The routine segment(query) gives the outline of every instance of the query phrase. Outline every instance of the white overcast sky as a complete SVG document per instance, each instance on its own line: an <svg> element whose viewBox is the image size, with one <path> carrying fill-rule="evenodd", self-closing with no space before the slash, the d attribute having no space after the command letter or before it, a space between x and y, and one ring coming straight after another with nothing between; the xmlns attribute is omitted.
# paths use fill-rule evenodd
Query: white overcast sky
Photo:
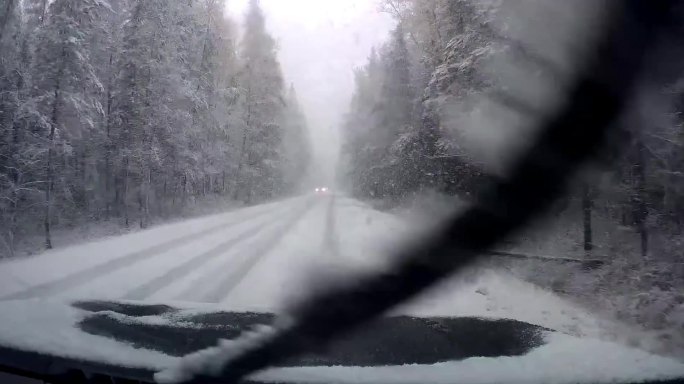
<svg viewBox="0 0 684 384"><path fill-rule="evenodd" d="M385 41L394 23L388 15L378 12L378 0L260 0L267 17L267 28L279 43L279 56L286 80L294 84L308 120L315 151L315 161L330 177L338 155L339 143L338 129L343 115L347 110L353 89L353 69L364 64L373 46L377 46ZM249 0L228 0L228 12L240 25Z"/></svg>

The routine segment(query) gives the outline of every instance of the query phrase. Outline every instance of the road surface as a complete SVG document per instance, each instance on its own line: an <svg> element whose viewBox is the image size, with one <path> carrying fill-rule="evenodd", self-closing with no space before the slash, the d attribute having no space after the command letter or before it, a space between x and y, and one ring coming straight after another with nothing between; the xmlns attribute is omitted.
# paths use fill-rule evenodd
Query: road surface
<svg viewBox="0 0 684 384"><path fill-rule="evenodd" d="M282 302L284 292L301 290L304 273L312 272L317 266L325 269L341 263L345 268L374 263L371 259L364 261L355 256L345 262L340 260L339 243L351 235L353 244L362 247L371 243L374 233L358 233L359 224L369 227L383 226L390 231L401 227L397 220L375 211L367 217L356 212L370 210L361 203L345 198L311 195L164 226L133 234L49 252L28 259L14 260L0 264L0 301L41 298L82 299L86 298L211 303L231 307L253 307L272 308ZM349 228L344 234L339 234L339 228ZM356 217L364 222L354 222Z"/></svg>
<svg viewBox="0 0 684 384"><path fill-rule="evenodd" d="M32 361L30 371L55 364L55 358L73 369L72 361L99 364L130 369L148 379L156 371L185 366L178 356L215 344L218 337L234 336L240 327L260 318L267 323L294 300L348 275L383 267L390 257L392 248L399 247L420 225L374 209L359 201L339 196L310 195L166 225L135 233L48 252L33 257L0 262L0 364ZM419 382L453 383L456 376L464 382L493 383L517 378L524 382L610 382L684 375L684 365L620 343L601 341L612 325L549 292L517 279L503 271L479 267L452 278L414 302L397 309L394 313L413 317L393 317L339 346L324 358L297 366L263 373L265 382L311 382L347 382L351 384L378 382L408 383ZM540 336L543 328L558 331ZM31 355L19 361L17 353Z"/></svg>
<svg viewBox="0 0 684 384"><path fill-rule="evenodd" d="M307 195L291 199L162 226L128 235L109 238L77 246L46 252L38 256L0 263L0 302L35 300L67 301L84 300L116 300L171 304L207 304L223 310L277 312L293 301L331 281L358 272L381 267L387 262L391 249L412 233L410 224L392 215L374 210L363 202L340 196ZM547 292L500 272L474 270L448 282L416 302L399 309L396 313L423 316L477 316L511 318L578 335L598 335L602 322L582 309Z"/></svg>

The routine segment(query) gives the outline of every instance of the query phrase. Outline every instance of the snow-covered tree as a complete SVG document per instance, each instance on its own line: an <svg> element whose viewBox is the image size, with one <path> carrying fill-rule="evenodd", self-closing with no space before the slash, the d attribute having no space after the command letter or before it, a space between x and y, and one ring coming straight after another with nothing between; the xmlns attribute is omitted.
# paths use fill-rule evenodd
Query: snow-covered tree
<svg viewBox="0 0 684 384"><path fill-rule="evenodd" d="M277 61L276 42L266 29L265 18L257 0L251 0L245 22L245 32L240 48L240 55L242 62L240 81L242 89L243 131L239 150L240 156L236 180L236 196L249 202L267 199L282 193L284 183L281 162L283 158L283 126L279 120L286 105L284 98L284 83L279 62Z"/></svg>
<svg viewBox="0 0 684 384"><path fill-rule="evenodd" d="M49 247L52 242L50 233L53 226L75 225L90 221L115 219L126 225L136 221L143 227L156 218L177 214L197 201L210 198L229 199L238 196L244 200L256 201L291 192L303 167L308 147L305 137L305 122L293 96L286 99L274 39L266 33L264 16L255 2L247 20L245 38L238 50L236 26L224 16L225 0L170 1L149 0L1 0L0 5L0 221L2 254L13 253L15 239L35 235L39 222Z"/></svg>
<svg viewBox="0 0 684 384"><path fill-rule="evenodd" d="M14 242L18 203L24 188L21 169L22 159L16 121L21 107L22 95L25 85L22 79L23 69L21 65L21 42L22 36L21 19L17 0L2 0L0 4L0 227L6 229L0 235L0 243L10 255L14 253Z"/></svg>
<svg viewBox="0 0 684 384"><path fill-rule="evenodd" d="M415 93L412 81L410 55L406 44L403 26L399 25L393 32L390 41L383 48L377 58L373 52L366 68L357 74L357 91L352 102L352 108L346 125L350 131L346 151L351 151L351 176L363 194L378 197L398 197L407 193L418 183L420 155Z"/></svg>
<svg viewBox="0 0 684 384"><path fill-rule="evenodd" d="M294 85L291 85L286 96L286 107L283 112L283 170L283 188L286 193L291 193L298 192L302 182L308 173L311 154L309 147L310 146L307 122L298 100Z"/></svg>
<svg viewBox="0 0 684 384"><path fill-rule="evenodd" d="M47 140L44 187L45 191L45 213L44 224L47 248L51 248L50 228L52 217L53 192L56 186L67 190L69 186L61 185L55 176L56 159L64 155L63 151L69 151L67 140L82 138L89 130L94 128L102 109L98 99L92 96L103 88L96 75L89 55L88 37L100 19L101 12L105 11L108 5L100 0L56 0L50 4L48 20L38 29L33 74L34 97L40 113L40 120L34 122Z"/></svg>
<svg viewBox="0 0 684 384"><path fill-rule="evenodd" d="M369 136L373 135L373 129L378 123L377 108L380 98L381 87L383 82L383 73L377 51L373 50L365 67L356 70L355 77L355 90L351 101L350 110L346 116L344 126L344 135L345 140L342 151L342 173L351 185L353 193L358 196L369 196L376 194L377 175L374 169L388 143L379 143L369 140Z"/></svg>
<svg viewBox="0 0 684 384"><path fill-rule="evenodd" d="M403 28L403 33L393 32L384 47L371 55L367 64L356 72L356 88L344 124L343 169L355 195L362 198L402 196L416 189L431 188L468 200L472 191L486 185L490 178L476 158L484 148L473 148L474 135L489 142L513 137L520 125L535 126L530 122L545 114L538 109L551 104L572 71L578 47L592 44L572 44L572 37L587 37L580 32L558 36L557 31L575 31L568 23L592 18L564 18L568 13L564 3L532 2L518 10L518 2L470 0L382 0L382 9L392 15ZM681 245L684 216L683 139L684 80L680 79L664 87L643 86L643 92L622 122L622 133L610 139L620 150L605 151L602 167L587 174L556 209L554 217L563 228L563 241L573 241L578 256L605 257L609 264L589 278L584 272L577 280L543 265L544 275L584 287L592 285L601 306L619 297L621 317L625 314L659 327L676 313L684 280L669 273L682 263ZM635 308L650 303L666 308L657 321L633 312ZM663 53L662 62L678 62L684 54L679 41ZM405 84L414 90L409 103L401 91ZM570 2L570 8L581 8L596 2ZM505 150L519 140L507 140L500 145ZM492 132L490 124L501 125L502 131ZM400 49L398 35L403 37L406 48ZM543 280L533 274L526 276L536 282ZM540 91L537 82L553 92ZM505 151L489 151L493 158ZM659 289L652 289L654 280L659 281ZM408 60L396 60L408 52ZM404 62L410 63L407 77ZM580 297L590 296L574 290Z"/></svg>

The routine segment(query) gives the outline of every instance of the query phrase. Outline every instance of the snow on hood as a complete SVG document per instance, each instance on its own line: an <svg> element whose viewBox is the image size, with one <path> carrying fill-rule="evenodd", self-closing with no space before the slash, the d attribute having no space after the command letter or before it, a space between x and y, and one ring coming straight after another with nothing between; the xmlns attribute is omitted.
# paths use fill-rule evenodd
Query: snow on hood
<svg viewBox="0 0 684 384"><path fill-rule="evenodd" d="M326 383L354 384L367 383L476 383L574 383L583 382L602 383L676 378L684 376L684 363L614 343L588 338L579 338L560 333L550 332L545 336L548 343L521 357L476 358L430 365L414 365L375 367L305 367L270 369L254 376L257 381L271 382ZM0 303L0 346L79 360L96 362L131 368L142 368L156 371L180 367L181 359L104 337L88 334L78 328L77 323L87 316L87 312L57 301L30 300ZM153 323L166 321L145 315L144 320ZM203 307L199 312L206 313L208 309ZM167 376L167 383L173 379Z"/></svg>
<svg viewBox="0 0 684 384"><path fill-rule="evenodd" d="M105 363L130 368L162 369L174 363L176 358L154 351L140 349L105 337L92 335L84 332L76 326L87 313L60 302L36 300L0 302L0 346L25 351L80 360Z"/></svg>
<svg viewBox="0 0 684 384"><path fill-rule="evenodd" d="M505 383L510 384L535 383L558 384L635 382L648 380L684 378L684 364L672 359L656 356L640 350L625 347L617 344L589 339L581 339L559 333L551 333L547 335L548 343L521 357L479 358L472 358L461 361L427 365L414 365L379 367L324 367L271 369L253 377L259 381L274 382L360 384L409 384L422 383L445 384L484 384Z"/></svg>

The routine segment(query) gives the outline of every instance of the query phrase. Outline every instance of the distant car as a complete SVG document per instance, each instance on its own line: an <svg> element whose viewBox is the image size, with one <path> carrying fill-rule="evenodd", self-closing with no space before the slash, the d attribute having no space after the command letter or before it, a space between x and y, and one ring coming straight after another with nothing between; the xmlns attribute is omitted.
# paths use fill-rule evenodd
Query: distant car
<svg viewBox="0 0 684 384"><path fill-rule="evenodd" d="M315 193L319 195L326 195L330 193L330 189L327 187L319 187L315 189Z"/></svg>

